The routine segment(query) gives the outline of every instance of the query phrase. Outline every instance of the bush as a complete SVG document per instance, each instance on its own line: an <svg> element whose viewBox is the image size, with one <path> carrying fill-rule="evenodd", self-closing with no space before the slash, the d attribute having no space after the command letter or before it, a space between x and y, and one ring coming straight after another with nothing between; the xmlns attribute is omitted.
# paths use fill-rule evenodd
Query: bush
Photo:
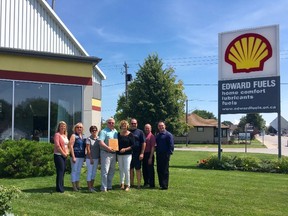
<svg viewBox="0 0 288 216"><path fill-rule="evenodd" d="M276 160L262 160L258 158L254 157L246 156L233 156L235 157L223 155L221 159L222 160L219 160L217 155L213 155L206 159L204 159L199 161L198 166L200 168L208 169L227 170L233 170L250 171L259 172L282 173L288 173L288 158L286 157Z"/></svg>
<svg viewBox="0 0 288 216"><path fill-rule="evenodd" d="M52 175L55 173L55 169L53 157L53 146L49 143L39 142L24 140L15 141L9 140L0 144L0 177L7 177L20 178L31 177Z"/></svg>
<svg viewBox="0 0 288 216"><path fill-rule="evenodd" d="M0 215L5 215L7 212L8 211L12 209L10 205L10 201L14 198L17 198L21 192L18 188L15 187L7 188L1 185L0 186Z"/></svg>

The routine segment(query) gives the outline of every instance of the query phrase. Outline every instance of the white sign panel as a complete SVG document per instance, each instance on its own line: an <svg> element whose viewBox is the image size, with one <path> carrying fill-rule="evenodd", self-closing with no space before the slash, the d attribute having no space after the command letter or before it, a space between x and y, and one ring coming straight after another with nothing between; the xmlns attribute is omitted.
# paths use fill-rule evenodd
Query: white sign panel
<svg viewBox="0 0 288 216"><path fill-rule="evenodd" d="M219 80L225 80L242 79L264 77L279 76L279 26L277 25L247 29L236 31L221 33L219 35Z"/></svg>
<svg viewBox="0 0 288 216"><path fill-rule="evenodd" d="M279 59L279 25L247 29L219 34L219 70L218 93L218 112L222 114L245 113L256 113L280 112L280 82Z"/></svg>

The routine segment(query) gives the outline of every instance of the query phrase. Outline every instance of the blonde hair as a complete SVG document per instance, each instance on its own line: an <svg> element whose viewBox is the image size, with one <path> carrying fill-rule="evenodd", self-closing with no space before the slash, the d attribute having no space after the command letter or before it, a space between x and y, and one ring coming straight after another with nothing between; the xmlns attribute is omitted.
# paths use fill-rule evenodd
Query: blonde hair
<svg viewBox="0 0 288 216"><path fill-rule="evenodd" d="M78 123L74 125L73 130L74 133L76 133L76 128L80 126L82 127L82 131L84 131L84 127L82 122L78 122Z"/></svg>
<svg viewBox="0 0 288 216"><path fill-rule="evenodd" d="M59 132L60 131L60 127L61 125L65 125L66 129L64 133L67 137L67 126L66 122L62 121L60 121L57 126L56 132Z"/></svg>
<svg viewBox="0 0 288 216"><path fill-rule="evenodd" d="M122 120L119 125L120 129L123 127L126 127L127 130L129 128L129 124L128 121L124 120Z"/></svg>

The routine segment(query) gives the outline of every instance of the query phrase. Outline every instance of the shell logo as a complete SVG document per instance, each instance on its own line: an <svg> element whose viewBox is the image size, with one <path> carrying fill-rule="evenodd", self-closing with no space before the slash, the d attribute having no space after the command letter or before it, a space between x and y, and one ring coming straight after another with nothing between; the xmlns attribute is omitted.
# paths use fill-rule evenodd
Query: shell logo
<svg viewBox="0 0 288 216"><path fill-rule="evenodd" d="M264 64L268 59L272 57L272 48L270 42L266 38L261 35L254 33L248 33L239 36L232 41L228 46L225 52L225 60L228 64L232 65L233 73L244 73L242 72L248 73L256 71L263 71Z"/></svg>

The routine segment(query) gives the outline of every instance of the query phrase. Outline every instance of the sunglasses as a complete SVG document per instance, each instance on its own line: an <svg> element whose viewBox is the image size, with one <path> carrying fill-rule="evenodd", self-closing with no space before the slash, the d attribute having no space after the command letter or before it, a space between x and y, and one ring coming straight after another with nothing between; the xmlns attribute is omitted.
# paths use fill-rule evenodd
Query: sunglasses
<svg viewBox="0 0 288 216"><path fill-rule="evenodd" d="M83 128L81 126L77 126L76 128L81 128L79 129Z"/></svg>
<svg viewBox="0 0 288 216"><path fill-rule="evenodd" d="M97 130L92 130L92 132L97 132Z"/></svg>
<svg viewBox="0 0 288 216"><path fill-rule="evenodd" d="M108 124L114 124L114 122L108 122Z"/></svg>

